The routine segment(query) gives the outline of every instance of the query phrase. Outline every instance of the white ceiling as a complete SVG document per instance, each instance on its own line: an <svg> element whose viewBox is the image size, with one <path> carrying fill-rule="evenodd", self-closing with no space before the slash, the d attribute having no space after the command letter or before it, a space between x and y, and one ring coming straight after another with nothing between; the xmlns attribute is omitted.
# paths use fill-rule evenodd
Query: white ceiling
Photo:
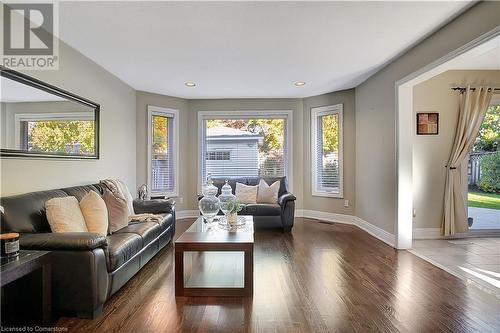
<svg viewBox="0 0 500 333"><path fill-rule="evenodd" d="M250 98L303 97L355 87L396 56L455 16L471 3L463 1L428 2L255 2L119 2L60 2L60 38L136 89L185 98ZM183 84L191 80L198 85L191 89ZM306 86L297 87L292 84L296 81L306 81Z"/></svg>

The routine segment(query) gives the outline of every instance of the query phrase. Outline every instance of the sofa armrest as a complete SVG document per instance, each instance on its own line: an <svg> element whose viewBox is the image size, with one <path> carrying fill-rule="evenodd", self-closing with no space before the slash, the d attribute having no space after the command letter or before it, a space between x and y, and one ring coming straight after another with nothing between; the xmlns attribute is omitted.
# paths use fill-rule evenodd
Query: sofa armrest
<svg viewBox="0 0 500 333"><path fill-rule="evenodd" d="M107 238L96 233L82 232L72 232L70 233L22 233L20 236L20 248L28 250L52 250L75 251L84 251L93 250L99 248L107 248Z"/></svg>
<svg viewBox="0 0 500 333"><path fill-rule="evenodd" d="M291 193L287 192L283 194L278 198L278 204L281 206L285 205L288 201L295 201L296 199L296 197Z"/></svg>
<svg viewBox="0 0 500 333"><path fill-rule="evenodd" d="M171 199L166 200L164 199L158 199L146 200L134 199L133 204L134 210L136 214L148 213L153 214L169 213L173 213L175 209L175 201Z"/></svg>

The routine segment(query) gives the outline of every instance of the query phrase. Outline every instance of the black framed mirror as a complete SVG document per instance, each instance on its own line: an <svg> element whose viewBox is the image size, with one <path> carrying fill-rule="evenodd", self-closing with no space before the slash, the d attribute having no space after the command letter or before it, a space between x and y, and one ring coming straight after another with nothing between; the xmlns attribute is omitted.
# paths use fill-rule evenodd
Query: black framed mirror
<svg viewBox="0 0 500 333"><path fill-rule="evenodd" d="M99 159L99 117L100 105L84 98L16 71L0 66L1 74L0 81L0 156L5 157L67 158L72 159Z"/></svg>

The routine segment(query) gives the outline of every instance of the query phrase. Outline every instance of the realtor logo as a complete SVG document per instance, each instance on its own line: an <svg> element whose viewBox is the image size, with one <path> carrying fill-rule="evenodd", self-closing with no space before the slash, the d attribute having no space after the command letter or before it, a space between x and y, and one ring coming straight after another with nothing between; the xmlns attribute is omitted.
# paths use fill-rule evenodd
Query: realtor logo
<svg viewBox="0 0 500 333"><path fill-rule="evenodd" d="M58 40L54 37L55 31L55 5L52 3L16 3L3 3L3 53L2 65L9 68L22 70L33 69L39 70L44 69L57 69L58 61L57 53L58 49Z"/></svg>

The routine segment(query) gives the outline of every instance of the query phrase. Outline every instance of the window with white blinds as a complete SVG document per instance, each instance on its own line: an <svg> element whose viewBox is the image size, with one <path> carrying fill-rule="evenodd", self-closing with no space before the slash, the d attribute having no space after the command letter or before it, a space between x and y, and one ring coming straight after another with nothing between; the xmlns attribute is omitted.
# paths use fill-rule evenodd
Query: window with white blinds
<svg viewBox="0 0 500 333"><path fill-rule="evenodd" d="M148 184L152 195L162 195L177 196L177 165L178 145L177 134L178 111L170 109L148 106Z"/></svg>
<svg viewBox="0 0 500 333"><path fill-rule="evenodd" d="M335 105L313 108L311 110L311 131L312 145L311 149L312 173L312 195L336 197L343 197L343 153L342 149L343 145L343 105Z"/></svg>
<svg viewBox="0 0 500 333"><path fill-rule="evenodd" d="M200 161L201 160L200 184L204 183L209 173L214 177L274 177L287 176L288 170L288 128L289 118L287 113L266 115L243 114L239 112L237 118L233 115L205 114L200 117L201 137Z"/></svg>

